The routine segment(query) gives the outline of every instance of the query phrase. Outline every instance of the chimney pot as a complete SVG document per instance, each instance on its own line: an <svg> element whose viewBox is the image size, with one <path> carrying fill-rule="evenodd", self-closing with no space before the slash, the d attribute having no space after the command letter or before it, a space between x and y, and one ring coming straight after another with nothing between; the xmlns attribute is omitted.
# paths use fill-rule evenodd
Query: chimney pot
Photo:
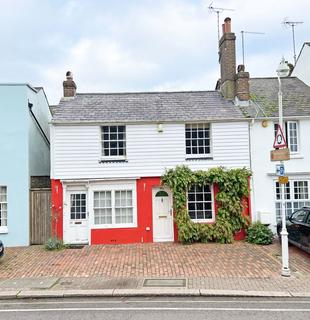
<svg viewBox="0 0 310 320"><path fill-rule="evenodd" d="M73 80L73 75L71 71L67 71L66 74L66 79L69 80Z"/></svg>
<svg viewBox="0 0 310 320"><path fill-rule="evenodd" d="M238 73L242 71L245 71L245 66L241 64L242 65L238 65L237 70Z"/></svg>
<svg viewBox="0 0 310 320"><path fill-rule="evenodd" d="M225 33L230 33L231 31L231 18L227 17L227 19L226 17L224 21L225 29Z"/></svg>
<svg viewBox="0 0 310 320"><path fill-rule="evenodd" d="M73 75L71 71L67 71L66 74L66 79L67 80L63 81L63 91L64 97L74 97L76 94L76 89L77 87L74 81L73 80Z"/></svg>

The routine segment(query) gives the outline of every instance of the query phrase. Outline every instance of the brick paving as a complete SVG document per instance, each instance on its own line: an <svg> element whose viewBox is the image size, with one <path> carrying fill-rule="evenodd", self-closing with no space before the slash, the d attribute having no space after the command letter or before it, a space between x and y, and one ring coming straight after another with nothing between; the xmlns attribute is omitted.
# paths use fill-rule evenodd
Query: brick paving
<svg viewBox="0 0 310 320"><path fill-rule="evenodd" d="M290 268L293 273L295 272L306 276L310 276L310 254L307 253L294 246L289 246L289 252ZM270 256L271 256L277 260L281 260L281 248L279 244L275 243L269 246L262 246L261 249Z"/></svg>
<svg viewBox="0 0 310 320"><path fill-rule="evenodd" d="M41 246L7 248L5 256L0 262L0 279L51 277L103 277L107 279L158 277L184 277L192 279L189 285L193 287L217 287L216 283L230 284L232 288L243 281L260 287L266 285L266 280L275 281L275 286L281 269L280 246L276 243L270 246L258 246L240 242L236 242L230 245L214 244L203 244L183 245L174 243L160 244L105 245L87 246L81 249L67 249L57 252L48 252ZM310 287L310 256L296 248L290 247L291 267L296 279Z"/></svg>

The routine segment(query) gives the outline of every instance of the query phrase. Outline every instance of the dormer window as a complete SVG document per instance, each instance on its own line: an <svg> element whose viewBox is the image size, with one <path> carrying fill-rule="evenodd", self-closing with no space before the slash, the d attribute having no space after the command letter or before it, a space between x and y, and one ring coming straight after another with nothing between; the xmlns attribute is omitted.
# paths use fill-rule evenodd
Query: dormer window
<svg viewBox="0 0 310 320"><path fill-rule="evenodd" d="M123 125L112 125L110 126L102 126L101 129L102 158L124 159L126 156L126 127Z"/></svg>

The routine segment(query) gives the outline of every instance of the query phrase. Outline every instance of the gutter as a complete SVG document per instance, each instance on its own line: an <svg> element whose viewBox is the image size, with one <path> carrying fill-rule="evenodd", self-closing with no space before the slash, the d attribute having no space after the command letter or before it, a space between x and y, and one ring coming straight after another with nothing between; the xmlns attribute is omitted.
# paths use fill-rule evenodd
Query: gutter
<svg viewBox="0 0 310 320"><path fill-rule="evenodd" d="M283 116L283 119L290 120L308 120L310 119L310 115L303 116L299 116L289 115L287 116ZM254 121L269 120L278 120L278 117L276 116L272 116L270 117L251 117Z"/></svg>
<svg viewBox="0 0 310 320"><path fill-rule="evenodd" d="M36 93L38 92L38 90L28 83L0 83L0 86L26 86L30 89Z"/></svg>
<svg viewBox="0 0 310 320"><path fill-rule="evenodd" d="M240 118L223 118L221 119L217 118L190 120L146 120L148 121L143 120L139 121L129 120L109 120L95 121L91 120L81 121L58 121L52 120L49 124L56 125L91 125L114 124L156 124L160 123L165 124L179 124L207 122L213 123L228 122L249 122L253 119L249 118L244 117Z"/></svg>
<svg viewBox="0 0 310 320"><path fill-rule="evenodd" d="M32 110L33 104L28 101L28 106L29 110L37 125L41 133L45 139L48 145L49 146L50 146L50 142L44 131L41 126L38 120Z"/></svg>

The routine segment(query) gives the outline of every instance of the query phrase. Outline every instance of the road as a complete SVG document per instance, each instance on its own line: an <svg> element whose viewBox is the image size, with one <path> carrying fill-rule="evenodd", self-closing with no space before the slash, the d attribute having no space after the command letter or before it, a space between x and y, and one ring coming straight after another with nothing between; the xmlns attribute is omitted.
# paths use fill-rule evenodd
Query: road
<svg viewBox="0 0 310 320"><path fill-rule="evenodd" d="M38 320L45 319L51 320L62 319L70 320L91 319L97 319L112 320L116 319L155 320L194 320L198 319L217 320L250 320L264 320L275 319L287 320L289 319L300 320L310 319L310 299L302 298L224 298L185 297L183 298L171 297L143 298L135 297L130 298L94 298L60 299L22 300L16 300L0 301L0 319L10 320L15 319L23 320L24 319Z"/></svg>

